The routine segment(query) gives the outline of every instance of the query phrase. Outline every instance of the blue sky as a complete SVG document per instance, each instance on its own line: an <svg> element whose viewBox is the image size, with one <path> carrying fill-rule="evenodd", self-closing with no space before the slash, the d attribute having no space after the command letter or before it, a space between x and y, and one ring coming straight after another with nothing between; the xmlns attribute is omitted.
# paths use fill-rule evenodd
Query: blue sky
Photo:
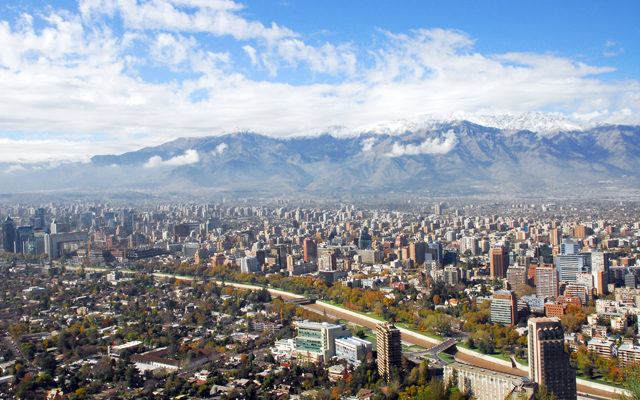
<svg viewBox="0 0 640 400"><path fill-rule="evenodd" d="M468 113L493 115L540 111L563 116L580 123L603 122L637 124L640 101L640 56L637 44L640 2L541 1L537 2L405 1L254 1L236 2L221 0L113 0L47 1L8 1L0 10L0 157L18 163L85 161L94 154L119 153L185 136L214 135L246 128L278 137L338 125L350 128L428 114L446 114L460 110Z"/></svg>

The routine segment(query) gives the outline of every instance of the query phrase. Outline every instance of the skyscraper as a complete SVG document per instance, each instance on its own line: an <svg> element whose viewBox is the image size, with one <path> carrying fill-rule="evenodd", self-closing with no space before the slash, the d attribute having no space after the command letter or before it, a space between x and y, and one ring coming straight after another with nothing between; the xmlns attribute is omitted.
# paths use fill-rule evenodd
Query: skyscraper
<svg viewBox="0 0 640 400"><path fill-rule="evenodd" d="M552 246L559 245L562 237L562 233L561 233L560 229L552 229L549 233L549 237L550 245Z"/></svg>
<svg viewBox="0 0 640 400"><path fill-rule="evenodd" d="M402 356L401 333L399 329L389 322L384 322L377 325L377 362L379 375L389 380L390 378L392 367L402 368Z"/></svg>
<svg viewBox="0 0 640 400"><path fill-rule="evenodd" d="M304 260L306 262L310 262L313 260L317 259L317 243L315 239L310 238L306 238L303 242Z"/></svg>
<svg viewBox="0 0 640 400"><path fill-rule="evenodd" d="M501 242L497 244L493 245L489 252L490 262L490 270L492 278L505 278L507 269L509 265L509 256L508 252Z"/></svg>
<svg viewBox="0 0 640 400"><path fill-rule="evenodd" d="M518 324L518 316L517 299L514 291L498 290L493 295L493 299L491 305L491 322L512 325Z"/></svg>
<svg viewBox="0 0 640 400"><path fill-rule="evenodd" d="M362 250L367 249L371 249L372 245L372 238L368 231L368 227L366 227L361 228L361 229L358 241L358 248Z"/></svg>
<svg viewBox="0 0 640 400"><path fill-rule="evenodd" d="M424 264L425 260L426 246L424 242L414 242L409 245L410 258L414 261L415 265L420 265Z"/></svg>
<svg viewBox="0 0 640 400"><path fill-rule="evenodd" d="M528 356L531 380L539 384L544 384L547 388L549 393L553 393L558 399L573 400L577 399L576 386L576 374L570 365L570 357L564 350L564 332L560 320L556 318L531 318L528 322Z"/></svg>
<svg viewBox="0 0 640 400"><path fill-rule="evenodd" d="M479 238L477 237L463 237L461 241L461 254L463 254L463 256L468 249L472 255L476 255L480 253L479 242Z"/></svg>
<svg viewBox="0 0 640 400"><path fill-rule="evenodd" d="M15 247L16 230L15 225L13 221L9 216L3 223L3 247L5 252L15 252Z"/></svg>

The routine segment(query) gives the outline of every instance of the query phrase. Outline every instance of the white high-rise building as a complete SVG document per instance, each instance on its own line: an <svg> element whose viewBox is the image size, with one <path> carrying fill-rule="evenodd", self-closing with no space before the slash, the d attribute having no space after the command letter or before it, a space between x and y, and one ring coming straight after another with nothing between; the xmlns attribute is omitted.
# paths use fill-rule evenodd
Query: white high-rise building
<svg viewBox="0 0 640 400"><path fill-rule="evenodd" d="M472 255L477 255L481 253L479 245L479 238L477 237L463 237L461 241L461 249L460 251L463 256L466 252L468 250L470 251Z"/></svg>

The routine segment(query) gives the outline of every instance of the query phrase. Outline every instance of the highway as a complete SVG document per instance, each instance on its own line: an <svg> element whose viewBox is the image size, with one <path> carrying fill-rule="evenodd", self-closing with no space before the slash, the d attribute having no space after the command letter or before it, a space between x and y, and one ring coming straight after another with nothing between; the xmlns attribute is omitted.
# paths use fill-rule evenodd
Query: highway
<svg viewBox="0 0 640 400"><path fill-rule="evenodd" d="M336 318L346 320L360 326L375 330L377 325L381 322L380 320L349 310L323 302L318 302L315 304L302 306L304 307ZM482 358L458 352L455 356L459 361L482 368L489 369L518 376L523 376L527 373L515 368L511 368L487 361ZM428 349L441 344L441 342L437 340L403 328L398 328L401 330L403 341L415 345ZM591 388L578 383L577 388L578 392L582 394L582 398L586 400L608 399L619 395L614 395L610 392ZM282 297L285 300L300 298L304 298L304 296L298 295L269 287L265 288L273 295ZM211 280L160 273L153 273L152 275L159 278L172 278L190 281L196 279L211 282ZM225 285L250 290L261 290L266 287L228 282L224 282ZM146 273L143 271L139 271L120 270L124 273ZM85 268L85 270L94 270L105 271L104 269ZM220 285L224 283L221 281L212 281ZM72 269L78 269L76 268L66 267Z"/></svg>

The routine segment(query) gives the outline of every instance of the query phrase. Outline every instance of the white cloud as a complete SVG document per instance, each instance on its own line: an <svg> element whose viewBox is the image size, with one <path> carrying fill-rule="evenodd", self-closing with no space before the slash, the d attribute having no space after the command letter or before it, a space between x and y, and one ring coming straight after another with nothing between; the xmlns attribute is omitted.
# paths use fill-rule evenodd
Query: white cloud
<svg viewBox="0 0 640 400"><path fill-rule="evenodd" d="M14 171L19 171L26 170L26 168L19 164L11 165L11 166L5 170L5 173L10 173Z"/></svg>
<svg viewBox="0 0 640 400"><path fill-rule="evenodd" d="M377 141L377 139L373 137L371 137L362 141L363 148L362 151L364 152L368 152L372 151L373 146Z"/></svg>
<svg viewBox="0 0 640 400"><path fill-rule="evenodd" d="M443 139L439 138L430 138L418 145L409 144L405 145L394 143L390 152L385 155L391 157L396 157L406 155L433 154L447 154L457 145L458 140L453 130L450 130L443 135Z"/></svg>
<svg viewBox="0 0 640 400"><path fill-rule="evenodd" d="M228 145L225 143L221 143L211 152L213 156L222 155L224 151L228 148Z"/></svg>
<svg viewBox="0 0 640 400"><path fill-rule="evenodd" d="M246 45L241 48L247 53L251 60L251 62L254 66L255 65L259 63L258 59L256 55L257 52L256 49L249 45Z"/></svg>
<svg viewBox="0 0 640 400"><path fill-rule="evenodd" d="M639 123L640 83L636 80L617 81L601 79L597 76L615 70L610 67L596 67L555 55L524 53L484 54L473 51L475 39L461 31L434 29L401 34L379 31L375 47L361 49L357 43L326 43L312 46L288 28L248 20L239 15L244 6L231 1L215 0L81 0L77 14L53 10L36 24L33 20L41 17L24 14L15 25L0 20L0 132L25 131L33 136L0 147L0 158L16 163L87 160L91 155L120 153L186 136L203 136L232 131L238 126L278 137L332 125L354 128L380 121L391 121L426 114L462 111L492 115L540 110L558 110L583 122ZM289 68L297 68L296 78L307 73L312 78L301 84L250 79L252 72L264 68L274 76ZM212 45L210 35L236 38L238 50L246 52L252 62L240 67L231 55L238 53ZM140 73L149 58L170 79L158 80ZM110 27L117 14L125 23L124 33ZM315 74L330 74L330 83L315 83ZM616 43L606 49L617 49ZM147 134L143 140L134 137Z"/></svg>
<svg viewBox="0 0 640 400"><path fill-rule="evenodd" d="M179 166L197 163L200 159L198 154L196 150L187 150L184 155L177 156L165 161L164 162L160 156L154 156L149 159L147 163L144 164L144 167L149 168L154 168L166 166Z"/></svg>

